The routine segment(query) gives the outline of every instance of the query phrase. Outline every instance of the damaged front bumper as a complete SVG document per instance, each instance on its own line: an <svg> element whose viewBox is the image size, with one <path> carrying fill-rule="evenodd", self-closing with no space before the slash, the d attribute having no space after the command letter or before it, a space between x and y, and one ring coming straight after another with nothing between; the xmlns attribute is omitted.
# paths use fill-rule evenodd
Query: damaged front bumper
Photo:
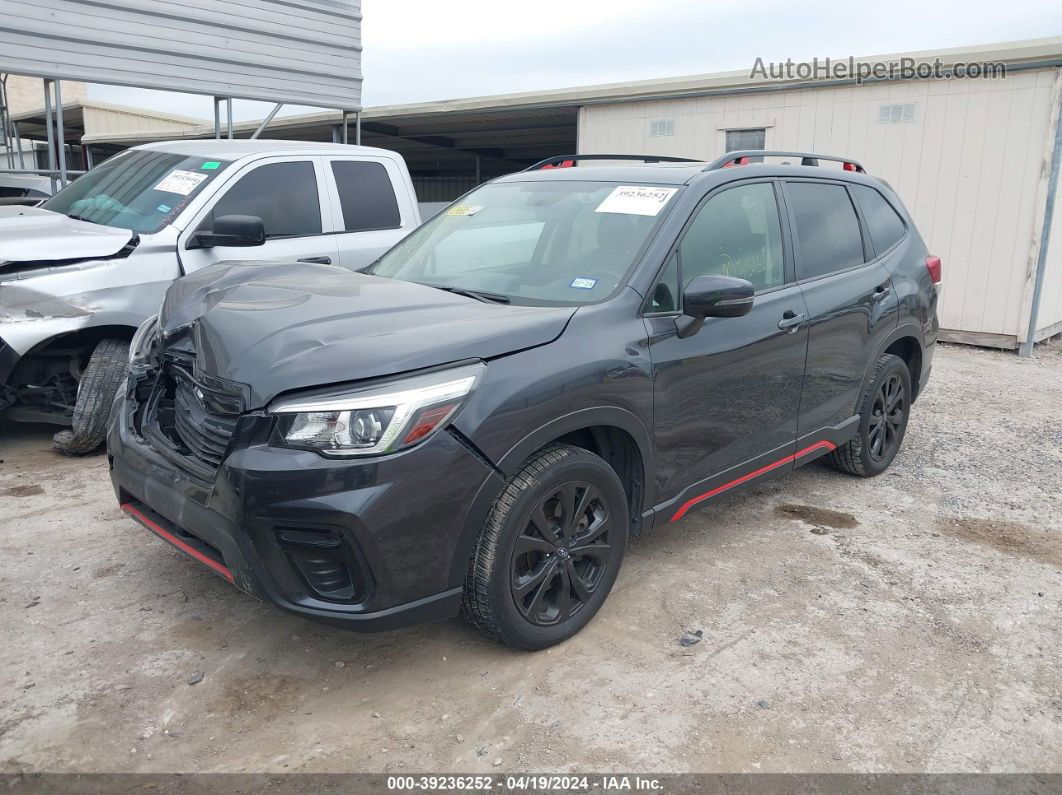
<svg viewBox="0 0 1062 795"><path fill-rule="evenodd" d="M122 395L112 410L108 444L112 483L124 511L154 533L196 559L241 589L305 618L357 630L384 630L456 616L461 601L461 566L455 566L469 505L486 481L499 476L448 432L440 433L415 449L384 457L354 461L327 459L313 452L272 447L268 441L273 418L252 413L241 417L227 454L212 479L194 474L154 447L134 429L135 400Z"/></svg>

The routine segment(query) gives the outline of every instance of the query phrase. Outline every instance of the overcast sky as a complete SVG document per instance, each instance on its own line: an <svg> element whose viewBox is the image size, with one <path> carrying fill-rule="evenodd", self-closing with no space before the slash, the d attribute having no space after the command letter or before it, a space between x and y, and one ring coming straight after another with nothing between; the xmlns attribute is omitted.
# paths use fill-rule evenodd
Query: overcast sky
<svg viewBox="0 0 1062 795"><path fill-rule="evenodd" d="M531 4L500 0L464 0L458 4L429 0L363 0L363 38L364 104L368 106L561 87L750 68L758 56L766 61L807 60L814 56L843 57L946 48L1062 34L1062 3L1037 0L1011 0L989 3L964 0L897 0L869 3L816 0L702 0L539 0ZM91 86L91 98L208 118L213 114L210 98L107 86ZM271 106L263 103L237 102L236 120L260 118ZM306 112L307 108L288 108L286 112Z"/></svg>

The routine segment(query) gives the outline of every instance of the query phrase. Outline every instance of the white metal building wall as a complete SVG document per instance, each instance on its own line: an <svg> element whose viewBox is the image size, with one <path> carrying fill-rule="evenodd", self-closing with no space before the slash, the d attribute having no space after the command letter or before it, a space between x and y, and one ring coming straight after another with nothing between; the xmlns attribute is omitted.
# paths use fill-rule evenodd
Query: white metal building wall
<svg viewBox="0 0 1062 795"><path fill-rule="evenodd" d="M945 279L941 311L942 327L972 334L999 337L985 343L1008 344L1024 339L1046 194L1048 156L1053 142L1054 102L1062 91L1058 68L1014 71L1003 80L962 79L884 83L583 106L579 114L580 152L648 153L713 159L724 151L726 129L766 128L766 147L848 155L862 162L869 172L891 183L906 203L930 249L943 258ZM1037 327L1043 330L1062 320L1062 219L1056 219L1052 234L1051 262ZM914 103L910 121L878 122L881 105ZM650 137L650 122L672 119L671 135Z"/></svg>

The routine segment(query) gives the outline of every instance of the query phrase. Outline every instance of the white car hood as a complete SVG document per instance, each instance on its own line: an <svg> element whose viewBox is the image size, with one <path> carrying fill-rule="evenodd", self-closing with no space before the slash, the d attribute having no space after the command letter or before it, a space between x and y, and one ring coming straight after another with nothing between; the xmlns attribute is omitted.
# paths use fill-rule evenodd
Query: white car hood
<svg viewBox="0 0 1062 795"><path fill-rule="evenodd" d="M134 237L134 233L128 230L72 219L62 214L36 207L16 206L0 206L0 268L7 262L32 261L47 261L106 257L117 253Z"/></svg>

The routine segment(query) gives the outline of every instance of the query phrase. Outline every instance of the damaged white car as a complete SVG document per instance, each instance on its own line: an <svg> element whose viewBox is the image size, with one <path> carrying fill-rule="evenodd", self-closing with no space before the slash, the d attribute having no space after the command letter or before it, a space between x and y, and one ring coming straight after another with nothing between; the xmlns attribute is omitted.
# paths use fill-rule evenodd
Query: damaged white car
<svg viewBox="0 0 1062 795"><path fill-rule="evenodd" d="M55 449L67 454L90 453L102 444L109 407L126 376L129 344L138 328L155 315L171 281L222 260L298 259L356 268L369 264L421 222L413 186L401 156L387 150L332 144L253 140L150 143L109 159L38 207L0 206L0 411L13 420L53 423L67 428L55 434Z"/></svg>

